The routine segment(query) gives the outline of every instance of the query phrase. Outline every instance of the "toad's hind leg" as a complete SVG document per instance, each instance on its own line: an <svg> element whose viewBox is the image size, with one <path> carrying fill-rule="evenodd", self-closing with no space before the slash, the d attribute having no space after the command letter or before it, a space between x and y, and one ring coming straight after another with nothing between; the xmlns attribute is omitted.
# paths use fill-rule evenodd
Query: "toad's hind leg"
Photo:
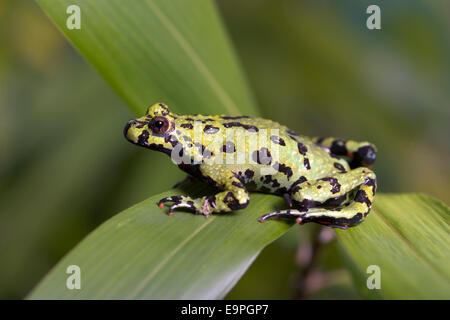
<svg viewBox="0 0 450 320"><path fill-rule="evenodd" d="M316 143L330 150L331 153L338 156L347 156L351 158L351 160L349 163L351 168L353 169L361 166L370 167L372 166L376 159L376 146L368 142L359 142L351 140L347 140L339 139L332 137L315 137L311 139Z"/></svg>
<svg viewBox="0 0 450 320"><path fill-rule="evenodd" d="M375 175L371 170L364 168L358 168L347 174L338 175L309 182L304 182L298 185L297 189L293 195L294 203L299 209L283 210L264 215L259 219L263 223L267 218L274 217L278 217L295 218L298 223L316 222L317 223L334 227L345 228L356 225L363 221L369 212L372 204L376 189L376 180ZM317 193L317 187L324 188L328 182L331 189L329 194L326 192L322 194ZM348 194L355 188L357 188L355 197L348 203ZM324 207L334 203L330 200L342 199L342 202L335 207ZM340 196L332 199L331 195Z"/></svg>

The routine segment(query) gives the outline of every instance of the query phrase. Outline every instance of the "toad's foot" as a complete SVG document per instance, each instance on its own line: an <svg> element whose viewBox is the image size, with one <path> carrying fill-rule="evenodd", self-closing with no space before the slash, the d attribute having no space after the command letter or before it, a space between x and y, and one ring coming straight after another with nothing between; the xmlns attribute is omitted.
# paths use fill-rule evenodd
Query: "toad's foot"
<svg viewBox="0 0 450 320"><path fill-rule="evenodd" d="M183 208L193 212L197 214L202 214L207 218L213 211L214 203L211 204L208 198L206 197L194 199L184 196L171 196L161 199L158 203L158 207L163 208L166 203L173 202L169 209L168 214L169 216L173 215L173 211L179 208Z"/></svg>

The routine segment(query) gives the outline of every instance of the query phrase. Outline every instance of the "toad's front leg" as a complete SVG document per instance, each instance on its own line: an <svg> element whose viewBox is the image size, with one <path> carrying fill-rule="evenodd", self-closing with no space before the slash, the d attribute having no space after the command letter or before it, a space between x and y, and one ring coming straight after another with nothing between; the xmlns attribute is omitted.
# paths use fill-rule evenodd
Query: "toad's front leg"
<svg viewBox="0 0 450 320"><path fill-rule="evenodd" d="M244 208L249 204L249 194L245 187L239 179L235 177L232 172L223 170L217 168L213 170L206 169L203 173L210 178L209 181L214 181L217 187L223 191L214 195L194 199L186 196L173 196L164 198L159 201L158 205L162 208L165 203L172 202L168 214L171 215L175 209L184 208L190 211L208 216L212 213L223 212L228 212Z"/></svg>

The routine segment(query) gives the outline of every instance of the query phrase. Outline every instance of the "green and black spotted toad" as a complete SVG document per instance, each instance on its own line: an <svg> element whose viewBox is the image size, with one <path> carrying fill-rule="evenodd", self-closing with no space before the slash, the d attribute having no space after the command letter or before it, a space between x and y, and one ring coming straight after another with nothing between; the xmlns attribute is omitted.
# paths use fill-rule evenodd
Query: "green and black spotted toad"
<svg viewBox="0 0 450 320"><path fill-rule="evenodd" d="M376 177L374 172L368 168L374 163L376 156L376 149L373 144L333 138L311 138L301 135L274 121L246 116L224 116L182 115L171 113L166 104L158 103L149 107L145 116L128 122L124 130L125 137L134 144L168 154L177 165L190 176L197 178L222 190L216 194L195 199L185 196L172 196L161 199L158 206L163 207L165 203L171 203L169 214L179 207L207 216L216 212L228 212L244 208L250 203L249 191L257 191L282 195L291 209L278 211L264 215L260 219L261 223L270 217L282 217L295 219L299 223L314 222L332 227L347 228L361 223L369 212L373 201L376 189Z"/></svg>

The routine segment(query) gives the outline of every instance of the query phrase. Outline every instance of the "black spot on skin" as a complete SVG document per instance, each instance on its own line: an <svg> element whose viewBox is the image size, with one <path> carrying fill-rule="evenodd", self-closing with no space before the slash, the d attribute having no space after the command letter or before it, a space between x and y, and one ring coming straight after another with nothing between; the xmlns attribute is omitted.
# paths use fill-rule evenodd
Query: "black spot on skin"
<svg viewBox="0 0 450 320"><path fill-rule="evenodd" d="M322 204L320 202L308 199L305 199L301 201L299 201L292 199L293 205L299 209L299 211L306 211L310 208L318 206Z"/></svg>
<svg viewBox="0 0 450 320"><path fill-rule="evenodd" d="M286 132L290 135L295 136L299 136L299 134L291 130L286 130Z"/></svg>
<svg viewBox="0 0 450 320"><path fill-rule="evenodd" d="M253 152L252 154L252 158L256 163L266 165L270 165L272 161L271 154L269 150L266 148L264 147L259 150Z"/></svg>
<svg viewBox="0 0 450 320"><path fill-rule="evenodd" d="M333 198L327 200L322 204L325 206L336 207L342 205L342 204L347 198L345 194L339 197Z"/></svg>
<svg viewBox="0 0 450 320"><path fill-rule="evenodd" d="M292 194L297 192L302 189L301 188L299 185L300 184L308 180L307 179L307 178L303 176L300 177L300 178L291 185L290 189L289 189Z"/></svg>
<svg viewBox="0 0 450 320"><path fill-rule="evenodd" d="M285 194L287 191L288 190L284 187L277 189L275 192L279 194Z"/></svg>
<svg viewBox="0 0 450 320"><path fill-rule="evenodd" d="M234 143L230 141L227 141L225 145L223 145L222 150L223 152L228 153L234 153L236 150Z"/></svg>
<svg viewBox="0 0 450 320"><path fill-rule="evenodd" d="M152 143L147 146L146 147L152 150L159 151L169 155L171 155L171 152L172 150L163 146L162 144L158 144Z"/></svg>
<svg viewBox="0 0 450 320"><path fill-rule="evenodd" d="M280 186L280 183L270 175L265 175L264 178L263 183L268 185L271 184L271 187L276 188Z"/></svg>
<svg viewBox="0 0 450 320"><path fill-rule="evenodd" d="M323 186L319 185L318 184L317 189L321 189L322 187Z"/></svg>
<svg viewBox="0 0 450 320"><path fill-rule="evenodd" d="M273 168L279 172L281 172L285 174L289 180L293 173L292 169L288 166L283 164L281 164L277 162L273 166Z"/></svg>
<svg viewBox="0 0 450 320"><path fill-rule="evenodd" d="M143 121L135 120L133 120L133 124L135 128L143 128L146 124L147 126L147 122Z"/></svg>
<svg viewBox="0 0 450 320"><path fill-rule="evenodd" d="M273 135L270 138L270 140L277 144L281 145L282 146L286 146L285 141L281 138L277 136Z"/></svg>
<svg viewBox="0 0 450 320"><path fill-rule="evenodd" d="M185 128L192 130L193 129L193 125L189 123L184 123L180 125L180 127Z"/></svg>
<svg viewBox="0 0 450 320"><path fill-rule="evenodd" d="M272 187L276 188L280 186L280 184L275 178L272 182Z"/></svg>
<svg viewBox="0 0 450 320"><path fill-rule="evenodd" d="M211 150L210 152L210 150L205 148L202 155L204 159L205 158L207 159L211 158L212 154L213 154Z"/></svg>
<svg viewBox="0 0 450 320"><path fill-rule="evenodd" d="M232 192L228 192L224 198L223 201L231 210L235 210L244 208L248 205L249 201L247 200L245 203L241 204L239 202L236 198L234 194Z"/></svg>
<svg viewBox="0 0 450 320"><path fill-rule="evenodd" d="M245 177L243 176L241 171L237 172L239 173L234 173L233 176L237 178L239 181L243 182L245 181Z"/></svg>
<svg viewBox="0 0 450 320"><path fill-rule="evenodd" d="M264 180L262 182L265 184L270 184L272 181L272 176L270 175L266 175L262 177L264 177Z"/></svg>
<svg viewBox="0 0 450 320"><path fill-rule="evenodd" d="M148 143L149 133L147 130L143 130L141 134L139 135L138 139L137 144L142 145L144 145Z"/></svg>
<svg viewBox="0 0 450 320"><path fill-rule="evenodd" d="M163 104L159 104L159 105L162 109L161 114L164 116L168 114L169 114L169 110L167 106Z"/></svg>
<svg viewBox="0 0 450 320"><path fill-rule="evenodd" d="M179 142L178 140L175 136L171 135L167 135L169 136L165 136L164 141L167 143L169 143L173 146L171 147L175 147Z"/></svg>
<svg viewBox="0 0 450 320"><path fill-rule="evenodd" d="M213 134L217 133L220 129L216 127L210 125L206 125L203 130L205 132L203 133L209 134Z"/></svg>
<svg viewBox="0 0 450 320"><path fill-rule="evenodd" d="M244 174L246 175L244 176L248 179L252 179L254 175L254 171L253 171L249 169L247 169Z"/></svg>
<svg viewBox="0 0 450 320"><path fill-rule="evenodd" d="M299 142L298 143L298 150L300 154L305 155L308 151L308 149L303 143Z"/></svg>
<svg viewBox="0 0 450 320"><path fill-rule="evenodd" d="M365 191L363 190L359 190L356 195L355 198L355 202L365 203L366 204L368 208L370 208L372 203L371 202L368 198L368 197Z"/></svg>
<svg viewBox="0 0 450 320"><path fill-rule="evenodd" d="M217 182L209 176L206 176L201 172L199 164L195 165L189 164L183 164L183 163L178 165L179 168L190 175L197 178L206 183L213 186L217 186Z"/></svg>
<svg viewBox="0 0 450 320"><path fill-rule="evenodd" d="M373 164L375 161L377 157L377 154L375 150L372 146L366 146L358 149L358 154L363 158L365 163L369 164Z"/></svg>
<svg viewBox="0 0 450 320"><path fill-rule="evenodd" d="M319 144L321 144L325 138L324 137L320 137L317 141L316 143Z"/></svg>
<svg viewBox="0 0 450 320"><path fill-rule="evenodd" d="M210 195L212 196L208 196L207 199L208 203L212 205L212 207L216 207L216 199L215 195Z"/></svg>
<svg viewBox="0 0 450 320"><path fill-rule="evenodd" d="M202 155L202 157L207 159L211 158L211 157L213 153L209 150L203 145L197 142L195 142L194 145L199 151L200 155Z"/></svg>
<svg viewBox="0 0 450 320"><path fill-rule="evenodd" d="M214 122L215 120L211 118L207 118L203 120L206 122Z"/></svg>
<svg viewBox="0 0 450 320"><path fill-rule="evenodd" d="M197 142L195 142L194 145L198 150L201 156L202 154L202 157L205 150L205 146Z"/></svg>
<svg viewBox="0 0 450 320"><path fill-rule="evenodd" d="M336 155L347 155L348 152L346 147L345 146L345 141L341 139L338 139L333 141L331 146L330 149L331 153L335 154Z"/></svg>
<svg viewBox="0 0 450 320"><path fill-rule="evenodd" d="M196 142L195 141L194 146L199 150L200 154L204 154L203 153L205 149L205 146L200 143Z"/></svg>
<svg viewBox="0 0 450 320"><path fill-rule="evenodd" d="M199 169L201 167L198 165L190 165L183 163L178 164L178 166L181 170L185 172L189 175L193 177L201 178L201 173Z"/></svg>
<svg viewBox="0 0 450 320"><path fill-rule="evenodd" d="M331 193L333 193L334 194L339 192L341 187L341 186L336 178L328 177L320 179L320 180L325 181L329 181L331 186L332 186Z"/></svg>
<svg viewBox="0 0 450 320"><path fill-rule="evenodd" d="M343 165L337 162L336 162L333 164L335 168L336 168L342 173L346 173L346 171Z"/></svg>
<svg viewBox="0 0 450 320"><path fill-rule="evenodd" d="M227 123L224 123L223 126L227 128L236 127L241 127L247 130L252 131L258 132L260 130L255 126L251 125L243 124L239 122L231 122Z"/></svg>
<svg viewBox="0 0 450 320"><path fill-rule="evenodd" d="M169 197L172 198L169 200L176 203L180 203L182 201L182 197L180 196L171 196L173 197Z"/></svg>
<svg viewBox="0 0 450 320"><path fill-rule="evenodd" d="M184 148L181 148L179 151L179 156L181 159L184 155Z"/></svg>
<svg viewBox="0 0 450 320"><path fill-rule="evenodd" d="M249 116L221 116L221 119L228 120L233 120L240 119L249 118Z"/></svg>
<svg viewBox="0 0 450 320"><path fill-rule="evenodd" d="M310 170L311 169L309 161L310 160L306 157L304 157L304 167L308 170Z"/></svg>
<svg viewBox="0 0 450 320"><path fill-rule="evenodd" d="M376 185L376 180L371 178L366 178L364 185L365 183L365 185L370 186L372 187L372 191L373 195L375 195L377 186Z"/></svg>
<svg viewBox="0 0 450 320"><path fill-rule="evenodd" d="M232 184L234 186L238 188L245 189L244 185L240 182L233 181Z"/></svg>
<svg viewBox="0 0 450 320"><path fill-rule="evenodd" d="M301 221L305 223L310 222L315 222L324 225L332 227L342 228L345 229L348 227L354 226L358 224L363 221L363 215L360 213L358 213L350 219L344 218L335 218L328 216L323 216L307 217L305 216Z"/></svg>
<svg viewBox="0 0 450 320"><path fill-rule="evenodd" d="M196 121L192 118L186 117L188 118L184 118L184 120L189 121Z"/></svg>
<svg viewBox="0 0 450 320"><path fill-rule="evenodd" d="M360 147L357 151L357 156L361 159L363 163L370 165L374 163L376 159L376 153L375 149L371 146L363 146L365 147Z"/></svg>

